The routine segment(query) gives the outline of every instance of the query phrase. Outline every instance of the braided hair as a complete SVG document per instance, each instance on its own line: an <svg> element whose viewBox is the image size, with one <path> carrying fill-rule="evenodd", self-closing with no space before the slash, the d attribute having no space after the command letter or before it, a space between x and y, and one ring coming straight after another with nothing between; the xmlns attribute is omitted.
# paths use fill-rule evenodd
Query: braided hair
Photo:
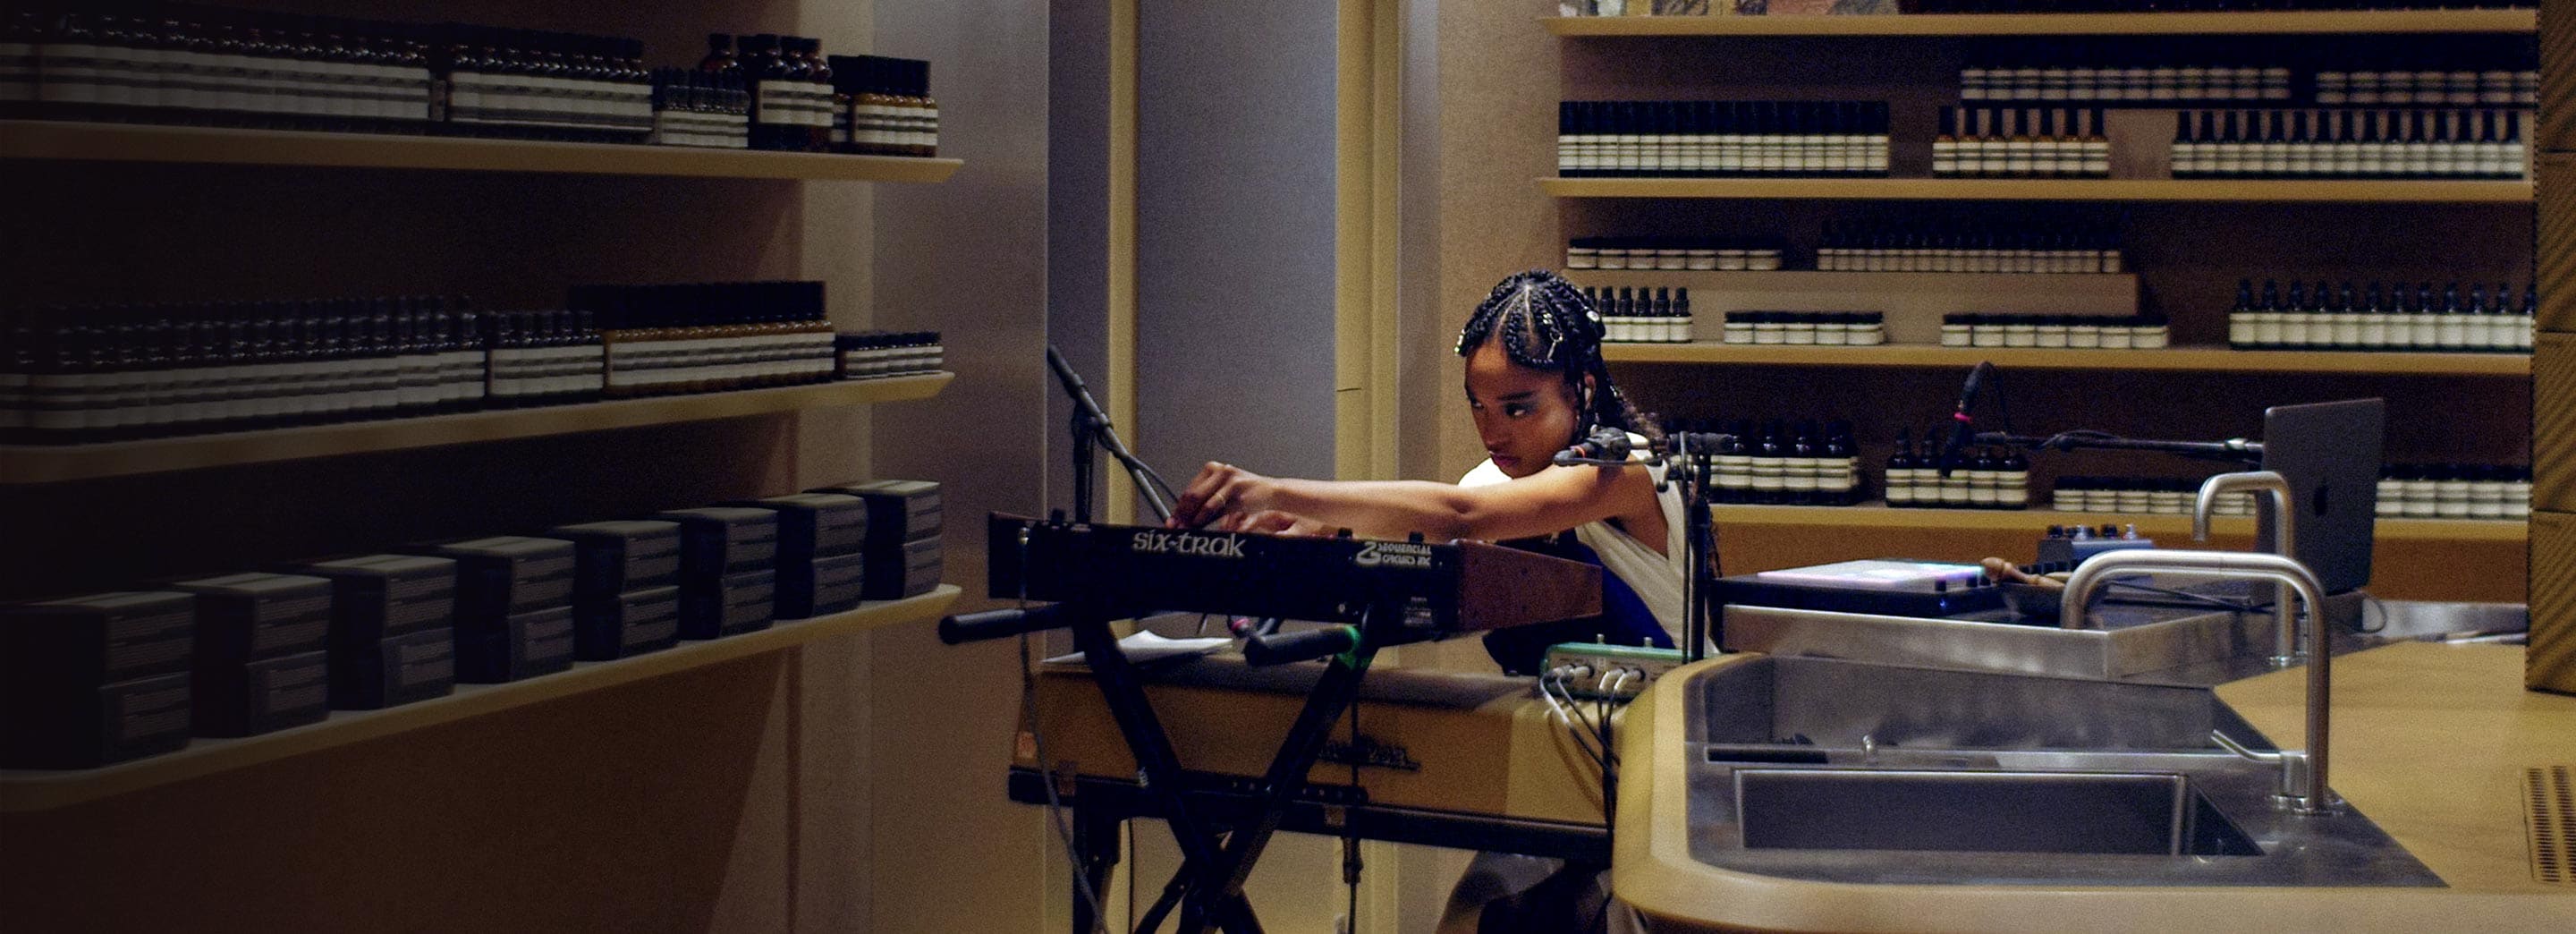
<svg viewBox="0 0 2576 934"><path fill-rule="evenodd" d="M1458 337L1456 352L1463 358L1498 336L1508 358L1516 365L1558 373L1582 401L1579 422L1568 444L1603 427L1615 427L1659 440L1661 436L1651 420L1632 405L1611 381L1601 349L1606 326L1597 310L1576 286L1550 270L1533 269L1505 277L1471 315ZM1592 390L1586 392L1585 378L1590 377Z"/></svg>

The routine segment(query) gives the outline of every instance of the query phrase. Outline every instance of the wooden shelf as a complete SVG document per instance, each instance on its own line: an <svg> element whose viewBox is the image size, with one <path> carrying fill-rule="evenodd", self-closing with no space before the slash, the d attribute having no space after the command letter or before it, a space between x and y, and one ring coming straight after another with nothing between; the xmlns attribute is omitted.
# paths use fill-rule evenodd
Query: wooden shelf
<svg viewBox="0 0 2576 934"><path fill-rule="evenodd" d="M521 172L576 174L932 183L944 181L963 164L955 159L743 151L672 146L550 142L458 137L256 130L0 119L0 158Z"/></svg>
<svg viewBox="0 0 2576 934"><path fill-rule="evenodd" d="M1611 281L1613 285L1654 284L1685 284L1713 289L1766 291L1791 286L1825 287L1847 292L1892 292L1922 289L1984 288L2028 286L2106 288L2136 288L2136 273L1997 273L1889 271L1830 271L1810 269L1749 270L1737 271L1633 269L1561 269L1571 279Z"/></svg>
<svg viewBox="0 0 2576 934"><path fill-rule="evenodd" d="M2123 34L2156 35L2209 34L2223 35L2395 33L2533 33L2536 29L2536 10L2435 10L2161 13L2026 14L1667 16L1563 17L1542 19L1549 31L1560 36L1599 37L1674 36L1951 36Z"/></svg>
<svg viewBox="0 0 2576 934"><path fill-rule="evenodd" d="M60 446L0 446L0 485L26 485L398 450L737 417L804 409L929 398L953 379L954 373L940 373L702 394L651 397L523 409L510 409L161 439Z"/></svg>
<svg viewBox="0 0 2576 934"><path fill-rule="evenodd" d="M1718 524L1811 526L1815 527L2025 531L2035 535L2051 525L2135 524L2142 535L2187 542L2191 517L2182 515L2013 510L1894 508L1876 502L1847 507L1720 504L1710 508ZM2519 542L2527 540L2528 524L2520 521L2381 518L2376 521L2375 537L2381 541ZM2213 520L2215 534L2252 536L2255 523L2248 517L2218 517Z"/></svg>
<svg viewBox="0 0 2576 934"><path fill-rule="evenodd" d="M2523 354L2387 353L2314 351L2241 351L2218 347L2175 347L2151 350L1968 348L1894 344L1871 347L1748 345L1696 342L1684 344L1606 344L1603 355L1611 362L1674 364L1721 364L1834 367L1968 367L1987 360L2008 368L2266 373L2332 373L2425 376L2529 377L2532 358Z"/></svg>
<svg viewBox="0 0 2576 934"><path fill-rule="evenodd" d="M1545 177L1538 180L1547 195L1566 198L1656 198L2105 201L2254 202L2531 203L2534 189L2529 181L2062 179L1836 178L1577 178Z"/></svg>
<svg viewBox="0 0 2576 934"><path fill-rule="evenodd" d="M242 739L198 739L176 752L95 769L53 771L0 770L0 813L48 810L323 750L784 649L820 639L892 625L925 622L939 617L962 593L956 585L941 585L926 595L899 600L868 603L853 611L804 620L780 621L768 629L710 641L685 641L670 649L617 661L576 663L570 670L505 684L461 685L449 696L376 711L336 711L320 723Z"/></svg>

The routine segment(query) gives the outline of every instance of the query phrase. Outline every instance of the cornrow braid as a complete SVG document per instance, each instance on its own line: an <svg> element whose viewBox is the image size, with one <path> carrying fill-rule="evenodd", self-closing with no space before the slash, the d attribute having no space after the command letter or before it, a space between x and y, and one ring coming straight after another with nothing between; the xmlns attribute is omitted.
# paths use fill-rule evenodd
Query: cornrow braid
<svg viewBox="0 0 2576 934"><path fill-rule="evenodd" d="M1660 439L1652 419L1635 409L1611 379L1601 350L1606 327L1598 311L1576 286L1550 270L1533 269L1505 277L1473 312L1460 333L1455 351L1463 358L1498 335L1509 360L1518 365L1557 373L1585 402L1574 439L1581 439L1599 427L1613 427ZM1590 377L1594 392L1584 393L1585 378Z"/></svg>

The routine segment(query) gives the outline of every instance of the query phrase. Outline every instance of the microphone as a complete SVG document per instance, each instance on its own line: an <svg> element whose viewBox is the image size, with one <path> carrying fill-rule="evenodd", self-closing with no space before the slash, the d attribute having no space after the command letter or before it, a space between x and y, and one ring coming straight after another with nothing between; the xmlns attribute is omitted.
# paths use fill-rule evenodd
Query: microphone
<svg viewBox="0 0 2576 934"><path fill-rule="evenodd" d="M1555 465L1566 466L1605 461L1624 464L1633 447L1626 430L1613 426L1606 426L1597 429L1584 440L1556 454L1552 460Z"/></svg>
<svg viewBox="0 0 2576 934"><path fill-rule="evenodd" d="M1046 348L1047 361L1067 395L1074 399L1079 409L1085 413L1104 411L1088 391L1087 386L1053 345L1049 344Z"/></svg>
<svg viewBox="0 0 2576 934"><path fill-rule="evenodd" d="M1943 446L1938 462L1938 475L1947 478L1959 463L1959 455L1974 439L1975 432L1973 424L1972 406L1985 380L1994 373L1994 365L1989 361L1977 364L1967 377L1952 417L1955 423L1951 435Z"/></svg>

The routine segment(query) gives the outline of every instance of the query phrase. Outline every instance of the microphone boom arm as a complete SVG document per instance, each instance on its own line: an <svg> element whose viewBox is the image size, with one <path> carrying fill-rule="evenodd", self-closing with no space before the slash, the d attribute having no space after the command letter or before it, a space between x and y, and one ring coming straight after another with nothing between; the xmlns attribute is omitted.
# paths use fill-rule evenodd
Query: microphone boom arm
<svg viewBox="0 0 2576 934"><path fill-rule="evenodd" d="M1109 417L1058 350L1051 343L1046 349L1048 363L1074 406L1072 427L1075 449L1075 516L1077 521L1090 522L1092 457L1090 447L1095 444L1120 463L1157 517L1168 522L1171 516L1171 504L1164 500L1158 487L1162 484L1160 477L1128 448L1117 433Z"/></svg>

